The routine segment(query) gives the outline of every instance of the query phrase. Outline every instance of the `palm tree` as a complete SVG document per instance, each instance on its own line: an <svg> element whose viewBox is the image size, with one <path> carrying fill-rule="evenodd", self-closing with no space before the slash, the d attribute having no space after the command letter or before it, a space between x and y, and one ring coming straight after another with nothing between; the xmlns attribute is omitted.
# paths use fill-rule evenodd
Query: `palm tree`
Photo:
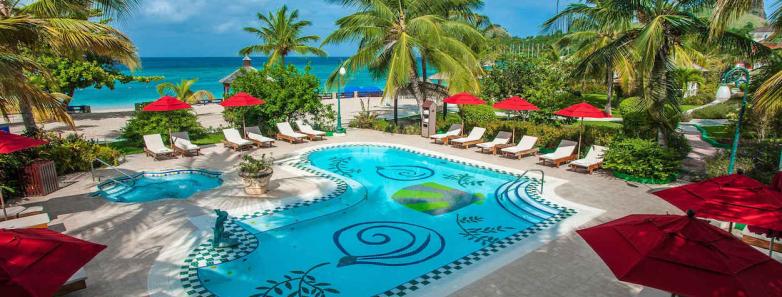
<svg viewBox="0 0 782 297"><path fill-rule="evenodd" d="M677 89L672 72L677 66L692 60L697 53L688 42L704 43L708 41L710 26L703 18L698 17L696 13L713 5L716 0L692 1L660 0L639 1L635 0L592 0L587 2L586 7L590 9L601 9L601 14L584 13L580 10L563 11L557 17L572 20L571 23L586 19L593 19L599 24L618 21L633 23L632 27L622 33L613 41L597 49L582 60L573 71L574 77L587 75L592 70L603 66L610 62L625 59L638 62L636 66L638 75L637 81L643 101L647 106L647 110L657 126L660 142L666 145L668 137L677 126L667 117L666 108L680 111L678 102ZM712 40L715 47L727 51L743 54L748 57L770 54L770 49L744 36L725 31L721 33L721 38Z"/></svg>
<svg viewBox="0 0 782 297"><path fill-rule="evenodd" d="M452 8L457 8L466 1L456 0L330 0L355 7L357 11L353 14L337 20L338 28L324 40L324 44L336 44L354 40L359 42L359 47L356 53L345 61L344 65L351 73L367 67L376 79L386 78L385 92L387 97L393 96L401 89L409 86L420 107L425 98L420 83L416 57L423 53L427 62L449 77L449 87L451 92L462 91L478 92L480 88L477 77L483 72L472 46L485 40L480 32L465 22L444 17ZM336 70L329 78L328 85L334 85L339 75Z"/></svg>
<svg viewBox="0 0 782 297"><path fill-rule="evenodd" d="M318 56L326 56L326 52L317 47L308 46L307 43L320 41L320 37L313 35L302 36L302 30L312 24L308 21L298 21L299 15L298 10L294 10L289 13L287 6L283 6L274 14L270 12L266 16L258 12L257 17L261 24L259 27L247 27L243 29L247 32L256 34L263 44L252 45L244 48L240 51L240 55L249 55L255 53L261 53L269 56L267 65L273 65L279 61L283 66L285 63L285 57L291 53L296 53L304 55L311 54Z"/></svg>
<svg viewBox="0 0 782 297"><path fill-rule="evenodd" d="M702 85L705 81L701 70L693 68L680 67L673 70L672 73L674 80L680 88L682 95L686 94L689 89L690 84L693 83L697 85Z"/></svg>
<svg viewBox="0 0 782 297"><path fill-rule="evenodd" d="M108 17L124 15L136 4L136 0L37 0L23 4L18 1L0 0L0 114L6 117L12 110L17 110L21 113L27 132L31 133L37 131L34 112L49 117L56 118L70 124L73 122L65 111L63 103L56 96L38 87L26 77L24 73L37 73L45 79L49 79L48 70L35 62L31 57L40 51L71 57L77 57L88 54L106 57L124 64L133 70L138 64L138 58L132 42L125 35L103 22L94 22L89 20L95 9L99 9Z"/></svg>
<svg viewBox="0 0 782 297"><path fill-rule="evenodd" d="M205 98L211 101L216 97L211 92L204 90L192 91L192 85L196 83L198 79L183 80L178 84L176 84L169 82L158 84L156 88L158 93L162 96L169 95L173 95L177 98L191 104L197 103L200 99Z"/></svg>

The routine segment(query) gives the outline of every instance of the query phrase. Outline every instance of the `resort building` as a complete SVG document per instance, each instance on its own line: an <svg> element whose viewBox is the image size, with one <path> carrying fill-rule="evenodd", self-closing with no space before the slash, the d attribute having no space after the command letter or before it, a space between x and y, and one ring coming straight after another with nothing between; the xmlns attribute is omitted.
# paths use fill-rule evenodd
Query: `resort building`
<svg viewBox="0 0 782 297"><path fill-rule="evenodd" d="M219 81L223 85L224 91L224 98L229 93L231 88L231 84L238 78L244 75L245 71L257 71L257 69L252 66L252 59L248 56L243 57L243 63L241 67Z"/></svg>

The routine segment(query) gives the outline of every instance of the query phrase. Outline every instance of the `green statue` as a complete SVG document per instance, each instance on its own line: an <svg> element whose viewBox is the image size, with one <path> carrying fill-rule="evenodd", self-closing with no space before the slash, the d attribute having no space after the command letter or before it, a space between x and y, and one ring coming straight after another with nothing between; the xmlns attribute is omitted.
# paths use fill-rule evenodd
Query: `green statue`
<svg viewBox="0 0 782 297"><path fill-rule="evenodd" d="M212 244L213 248L228 248L237 246L240 243L236 240L231 238L231 234L225 230L224 225L228 218L228 213L220 209L216 209L217 218L215 224L213 236L213 240Z"/></svg>

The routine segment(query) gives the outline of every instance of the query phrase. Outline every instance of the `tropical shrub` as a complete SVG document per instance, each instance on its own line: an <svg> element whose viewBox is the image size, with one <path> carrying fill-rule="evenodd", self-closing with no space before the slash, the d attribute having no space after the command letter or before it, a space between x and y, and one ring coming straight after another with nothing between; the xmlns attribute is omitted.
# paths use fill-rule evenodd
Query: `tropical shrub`
<svg viewBox="0 0 782 297"><path fill-rule="evenodd" d="M112 165L118 165L121 156L120 152L107 146L101 145L72 134L64 137L60 137L53 134L46 134L44 138L50 143L36 149L37 156L44 159L54 161L57 169L58 174L64 174L89 171L92 166L99 167L104 166L99 162L94 160L98 158Z"/></svg>
<svg viewBox="0 0 782 297"><path fill-rule="evenodd" d="M491 106L487 105L469 105L467 106L461 106L459 107L462 111L464 118L465 125L468 127L483 126L496 120L496 116L495 111Z"/></svg>
<svg viewBox="0 0 782 297"><path fill-rule="evenodd" d="M126 139L129 144L137 146L143 145L143 136L151 134L160 134L165 141L170 138L169 131L173 132L186 131L189 133L191 138L197 138L205 135L205 130L198 121L196 115L188 110L178 110L180 111L160 112L151 112L137 111L122 129L122 137Z"/></svg>
<svg viewBox="0 0 782 297"><path fill-rule="evenodd" d="M681 161L674 150L663 148L653 141L636 138L630 138L619 141L616 141L610 145L609 150L605 156L604 168L623 174L637 178L658 180L665 181L670 179L677 175L681 166Z"/></svg>
<svg viewBox="0 0 782 297"><path fill-rule="evenodd" d="M624 133L628 136L646 139L655 139L658 135L658 129L659 125L655 123L648 110L640 98L636 97L630 97L623 100L618 106L623 118ZM669 122L669 125L676 126L682 120L682 114L670 106L666 106L663 115Z"/></svg>
<svg viewBox="0 0 782 297"><path fill-rule="evenodd" d="M769 183L778 170L779 160L782 149L782 143L769 141L760 141L762 142L742 143L737 153L736 169L742 169L746 175L764 182ZM708 161L706 167L708 177L715 177L727 174L729 162L729 151L725 151Z"/></svg>
<svg viewBox="0 0 782 297"><path fill-rule="evenodd" d="M334 128L336 114L330 105L324 105L318 94L320 83L317 77L311 74L309 66L301 73L294 65L281 66L276 64L257 71L247 72L233 82L232 87L235 92L245 92L262 99L267 103L260 106L227 109L224 113L225 119L236 126L241 126L244 119L248 125L259 125L264 134L276 131L275 123L303 119L310 120L315 127L326 128Z"/></svg>

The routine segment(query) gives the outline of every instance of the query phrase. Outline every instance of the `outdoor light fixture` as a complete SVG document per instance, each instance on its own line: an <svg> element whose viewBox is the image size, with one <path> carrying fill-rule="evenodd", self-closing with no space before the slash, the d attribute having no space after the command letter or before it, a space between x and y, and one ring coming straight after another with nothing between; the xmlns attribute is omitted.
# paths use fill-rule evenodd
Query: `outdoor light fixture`
<svg viewBox="0 0 782 297"><path fill-rule="evenodd" d="M740 133L744 115L746 111L747 103L747 98L751 81L751 75L748 69L740 66L736 66L725 74L722 78L722 83L718 92L718 99L721 93L723 88L728 88L729 93L728 83L734 83L736 87L743 88L743 96L740 110L731 151L730 160L728 171L728 174L733 174L734 172L740 138Z"/></svg>
<svg viewBox="0 0 782 297"><path fill-rule="evenodd" d="M729 100L732 96L732 92L730 88L727 84L721 84L718 89L715 98L718 102L724 102Z"/></svg>
<svg viewBox="0 0 782 297"><path fill-rule="evenodd" d="M343 85L344 76L346 75L347 71L345 67L341 66L339 70L339 73L340 77L338 85L337 104L338 108L337 117L337 123L336 132L339 133L344 133L344 128L342 127L341 112L341 89Z"/></svg>

